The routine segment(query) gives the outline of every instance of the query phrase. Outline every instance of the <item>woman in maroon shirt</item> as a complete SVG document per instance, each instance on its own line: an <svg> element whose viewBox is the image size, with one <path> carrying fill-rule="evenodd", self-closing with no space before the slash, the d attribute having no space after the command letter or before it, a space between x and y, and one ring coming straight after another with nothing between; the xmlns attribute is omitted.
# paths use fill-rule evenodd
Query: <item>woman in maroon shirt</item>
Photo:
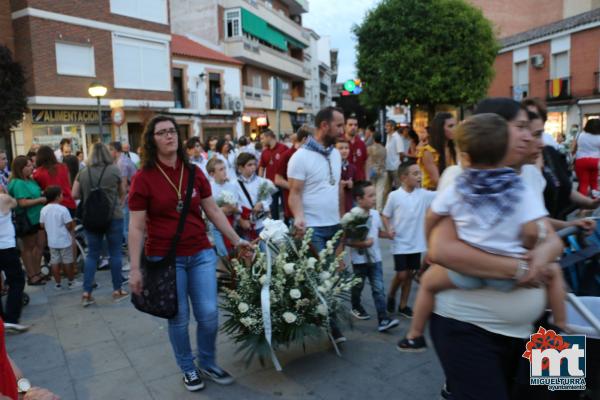
<svg viewBox="0 0 600 400"><path fill-rule="evenodd" d="M178 365L184 374L183 381L186 388L191 391L199 390L204 387L200 374L222 384L232 383L233 379L228 373L217 366L215 358L215 344L218 326L216 266L217 259L206 234L206 229L202 216L202 210L210 220L235 247L248 246L235 232L225 216L212 197L210 184L199 168L195 166L195 181L189 210L181 236L176 248L176 267L178 302L178 314L168 322L169 337ZM140 258L145 234L145 254L151 260L156 261L166 255L178 224L180 208L178 204L184 200L190 168L175 119L164 116L157 116L150 121L143 134L142 167L133 178L129 195L129 207L131 212L129 230L129 246L131 263L130 288L136 295L142 292L142 281L140 269ZM197 322L197 342L200 370L195 366L188 332L190 303Z"/></svg>
<svg viewBox="0 0 600 400"><path fill-rule="evenodd" d="M61 187L63 196L62 205L69 209L72 216L75 214L76 204L72 196L71 191L72 182L71 182L69 170L67 166L58 162L53 150L48 146L41 146L36 154L36 168L33 174L33 177L43 191L49 186L55 185Z"/></svg>

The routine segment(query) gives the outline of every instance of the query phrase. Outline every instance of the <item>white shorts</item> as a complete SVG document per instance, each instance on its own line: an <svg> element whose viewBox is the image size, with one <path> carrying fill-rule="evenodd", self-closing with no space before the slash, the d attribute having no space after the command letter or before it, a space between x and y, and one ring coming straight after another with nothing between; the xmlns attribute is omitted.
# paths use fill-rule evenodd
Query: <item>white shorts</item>
<svg viewBox="0 0 600 400"><path fill-rule="evenodd" d="M60 249L54 248L50 248L50 265L65 264L70 264L74 262L74 258L72 248L71 246L64 248Z"/></svg>

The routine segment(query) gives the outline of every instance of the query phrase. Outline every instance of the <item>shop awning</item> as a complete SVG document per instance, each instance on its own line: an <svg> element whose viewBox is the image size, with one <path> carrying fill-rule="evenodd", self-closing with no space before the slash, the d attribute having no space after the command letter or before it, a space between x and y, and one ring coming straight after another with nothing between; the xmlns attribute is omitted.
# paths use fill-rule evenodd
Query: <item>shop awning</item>
<svg viewBox="0 0 600 400"><path fill-rule="evenodd" d="M287 51L287 43L285 35L269 26L266 21L243 8L242 9L242 30L284 51Z"/></svg>
<svg viewBox="0 0 600 400"><path fill-rule="evenodd" d="M290 113L281 111L280 114L280 119L281 135L290 134L294 133L291 121ZM267 110L267 114L269 123L269 127L273 132L277 133L277 126L276 111Z"/></svg>

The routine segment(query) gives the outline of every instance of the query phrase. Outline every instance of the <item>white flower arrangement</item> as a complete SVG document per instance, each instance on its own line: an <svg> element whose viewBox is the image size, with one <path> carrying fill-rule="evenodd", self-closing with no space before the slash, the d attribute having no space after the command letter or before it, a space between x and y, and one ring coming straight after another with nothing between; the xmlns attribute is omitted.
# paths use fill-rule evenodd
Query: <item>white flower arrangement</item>
<svg viewBox="0 0 600 400"><path fill-rule="evenodd" d="M325 337L331 320L338 322L349 315L345 302L350 288L358 282L348 271L339 269L339 263L344 254L336 255L334 245L327 246L316 259L310 248L311 230L309 229L301 242L295 242L285 234L282 241L272 240L279 237L279 229L273 229L273 236L269 236L269 247L272 251L271 277L269 282L272 347L275 351L294 342L303 342L309 338L317 336ZM262 360L270 358L270 349L265 338L263 314L261 304L261 290L267 278L267 262L265 253L258 252L250 267L243 265L237 260L231 261L235 277L233 285L222 289L225 293L221 298L221 307L225 312L225 321L221 329L231 336L244 350L247 363L256 355ZM342 230L332 239L332 243L337 243L342 235Z"/></svg>
<svg viewBox="0 0 600 400"><path fill-rule="evenodd" d="M285 240L289 231L288 228L283 221L279 220L275 220L267 218L263 223L263 229L260 234L260 238L265 241L271 241L277 243L279 243Z"/></svg>
<svg viewBox="0 0 600 400"><path fill-rule="evenodd" d="M235 195L229 191L223 190L216 199L216 202L219 207L226 206L224 205L236 206L237 204L237 199Z"/></svg>
<svg viewBox="0 0 600 400"><path fill-rule="evenodd" d="M258 188L257 197L257 202L264 201L270 198L273 194L277 192L277 188L273 183L273 182L267 179L264 179L260 184Z"/></svg>

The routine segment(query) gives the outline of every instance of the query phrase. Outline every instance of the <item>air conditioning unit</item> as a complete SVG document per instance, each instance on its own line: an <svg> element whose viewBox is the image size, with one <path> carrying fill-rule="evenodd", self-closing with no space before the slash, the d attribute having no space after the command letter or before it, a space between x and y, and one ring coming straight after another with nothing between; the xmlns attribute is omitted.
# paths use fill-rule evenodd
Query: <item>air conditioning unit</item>
<svg viewBox="0 0 600 400"><path fill-rule="evenodd" d="M541 54L536 54L532 56L530 60L533 67L537 69L539 69L543 68L545 59L544 60L544 56Z"/></svg>
<svg viewBox="0 0 600 400"><path fill-rule="evenodd" d="M242 112L243 108L243 103L241 99L240 98L236 98L232 97L229 100L229 109L235 112Z"/></svg>

